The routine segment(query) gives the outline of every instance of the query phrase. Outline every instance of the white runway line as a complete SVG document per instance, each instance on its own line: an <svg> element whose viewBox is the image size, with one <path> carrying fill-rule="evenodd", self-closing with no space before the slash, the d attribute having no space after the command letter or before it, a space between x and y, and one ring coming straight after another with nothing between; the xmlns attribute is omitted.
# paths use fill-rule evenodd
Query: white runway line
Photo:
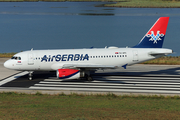
<svg viewBox="0 0 180 120"><path fill-rule="evenodd" d="M33 86L29 87L31 89L39 89L58 90L69 90L88 91L96 91L115 92L131 92L150 93L161 93L180 94L180 78L176 76L165 76L159 77L139 76L113 76L97 77L98 76L94 77L94 81L89 82L81 80L75 81L77 80L70 80L72 81L66 80L50 79L44 79L44 81L41 81Z"/></svg>
<svg viewBox="0 0 180 120"><path fill-rule="evenodd" d="M26 72L22 72L8 78L4 79L5 80L0 81L0 86L14 80L18 78L27 74L28 74L28 71L24 71Z"/></svg>
<svg viewBox="0 0 180 120"><path fill-rule="evenodd" d="M149 86L168 86L166 87L171 86L176 87L180 87L180 83L166 83L162 82L164 83L160 82L124 82L118 81L120 82L115 81L111 81L105 82L106 81L102 82L89 82L79 83L75 83L59 82L48 82L42 81L38 83L41 84L49 84L54 85L52 84L61 85L65 84L68 85L102 85L115 86L130 85L146 86L148 85Z"/></svg>
<svg viewBox="0 0 180 120"><path fill-rule="evenodd" d="M94 77L94 79L112 79L110 80L115 79L119 80L124 79L149 79L150 81L150 79L154 80L158 79L159 80L164 80L175 79L180 80L179 76L177 77L172 76L168 77L170 76L164 77L152 77L142 76L138 77L134 76L131 77L127 76L128 77L124 76L112 76L110 77Z"/></svg>
<svg viewBox="0 0 180 120"><path fill-rule="evenodd" d="M161 85L162 86L158 85L134 85L130 84L122 85L124 84L117 86L101 85L96 85L92 86L83 84L85 85L73 85L75 84L67 85L62 84L64 85L59 85L43 84L34 84L39 87L41 86L52 87L65 87L72 88L70 87L77 88L99 88L114 89L123 89L121 88L128 89L147 89L158 90L156 89L163 90L180 90L179 86L174 86L176 87L171 86L167 86Z"/></svg>
<svg viewBox="0 0 180 120"><path fill-rule="evenodd" d="M82 91L95 92L120 92L135 93L154 93L169 94L179 94L180 92L180 91L176 91L164 90L146 90L130 89L100 89L92 88L94 89L90 88L68 88L52 87L36 87L32 86L31 88L30 86L30 89L43 90L69 90L74 91L74 90L78 91Z"/></svg>

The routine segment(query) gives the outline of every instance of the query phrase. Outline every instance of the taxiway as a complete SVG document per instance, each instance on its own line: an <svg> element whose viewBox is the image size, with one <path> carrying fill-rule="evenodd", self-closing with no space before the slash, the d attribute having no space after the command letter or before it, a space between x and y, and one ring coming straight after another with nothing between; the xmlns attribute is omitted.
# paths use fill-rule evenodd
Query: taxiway
<svg viewBox="0 0 180 120"><path fill-rule="evenodd" d="M0 91L15 91L28 92L32 93L36 91L43 91L56 93L66 92L70 93L74 92L103 93L109 93L109 92L118 94L123 93L127 93L160 94L180 94L180 65L144 65L140 64L126 67L128 69L119 68L121 69L98 70L93 76L94 81L90 82L83 80L60 80L56 78L56 72L34 72L33 80L28 80L28 71L23 72L13 71L14 70L9 70L3 67L3 60L5 61L6 59L0 59Z"/></svg>

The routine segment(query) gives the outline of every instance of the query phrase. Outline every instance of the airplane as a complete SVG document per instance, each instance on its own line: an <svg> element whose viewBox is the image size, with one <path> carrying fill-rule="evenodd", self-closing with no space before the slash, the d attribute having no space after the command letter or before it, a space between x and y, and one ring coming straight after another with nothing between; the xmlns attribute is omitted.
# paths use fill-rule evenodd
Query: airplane
<svg viewBox="0 0 180 120"><path fill-rule="evenodd" d="M99 69L114 69L122 67L126 69L127 66L139 63L161 57L165 55L171 54L173 51L169 49L162 48L163 43L169 19L169 17L160 17L154 24L141 40L138 44L130 48L128 47L124 48L120 48L111 46L111 47L100 48L78 49L66 49L44 50L33 50L21 52L16 54L10 59L5 62L4 65L6 68L21 71L29 71L29 80L31 80L33 75L33 71L56 71L56 75L58 79L79 79L84 78L89 81L92 81L93 79L91 75L91 71L95 71Z"/></svg>

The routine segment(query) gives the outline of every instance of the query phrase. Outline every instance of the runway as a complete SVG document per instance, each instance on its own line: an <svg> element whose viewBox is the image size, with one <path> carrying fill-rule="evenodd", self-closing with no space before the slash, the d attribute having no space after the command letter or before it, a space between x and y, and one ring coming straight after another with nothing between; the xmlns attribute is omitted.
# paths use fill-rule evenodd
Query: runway
<svg viewBox="0 0 180 120"><path fill-rule="evenodd" d="M130 66L126 69L107 70L103 71L102 70L98 71L94 74L92 74L92 76L94 80L90 82L83 80L60 80L56 78L55 73L51 72L34 72L34 79L30 81L28 78L27 72L21 72L17 74L7 78L0 81L0 89L10 89L31 90L60 91L58 92L64 91L68 91L73 92L77 91L84 92L97 92L126 93L146 93L151 94L149 93L158 94L180 94L180 66L153 65L133 65L135 66Z"/></svg>
<svg viewBox="0 0 180 120"><path fill-rule="evenodd" d="M44 89L55 90L53 89L60 90L73 90L90 91L94 92L95 91L114 92L119 92L138 93L160 93L169 94L173 93L178 94L180 93L180 81L179 77L171 76L160 77L154 76L130 76L132 77L126 76L109 76L105 77L99 76L94 76L94 81L90 82L84 81L85 82L79 81L61 81L53 79L46 79L33 86L30 87L30 89Z"/></svg>

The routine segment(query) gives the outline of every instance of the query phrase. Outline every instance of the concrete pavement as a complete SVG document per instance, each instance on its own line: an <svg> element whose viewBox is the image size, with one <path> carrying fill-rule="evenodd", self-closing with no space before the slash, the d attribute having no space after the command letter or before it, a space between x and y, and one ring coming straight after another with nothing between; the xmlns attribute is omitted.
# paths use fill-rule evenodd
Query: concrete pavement
<svg viewBox="0 0 180 120"><path fill-rule="evenodd" d="M4 65L3 65L5 61L9 59L10 58L0 58L0 80L1 80L10 76L19 72L20 71L10 70L4 67Z"/></svg>

